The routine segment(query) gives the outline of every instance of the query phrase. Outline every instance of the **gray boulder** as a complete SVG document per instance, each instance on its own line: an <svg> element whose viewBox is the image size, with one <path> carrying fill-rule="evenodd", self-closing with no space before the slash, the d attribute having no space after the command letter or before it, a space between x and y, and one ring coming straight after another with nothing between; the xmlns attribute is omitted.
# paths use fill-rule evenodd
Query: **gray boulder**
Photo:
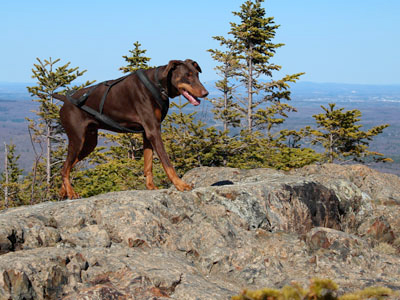
<svg viewBox="0 0 400 300"><path fill-rule="evenodd" d="M191 192L178 192L173 187L167 190L117 192L84 199L42 203L34 206L21 207L0 212L0 299L228 299L245 288L281 287L295 281L306 286L313 277L331 278L341 286L341 292L380 284L400 291L400 258L397 246L399 213L398 208L400 181L392 176L387 182L387 175L369 171L376 179L366 177L367 183L355 177L353 167L327 166L307 168L287 173L266 169L244 170L228 168L198 168L186 173L184 180L195 185ZM376 193L386 187L390 186L391 191Z"/></svg>

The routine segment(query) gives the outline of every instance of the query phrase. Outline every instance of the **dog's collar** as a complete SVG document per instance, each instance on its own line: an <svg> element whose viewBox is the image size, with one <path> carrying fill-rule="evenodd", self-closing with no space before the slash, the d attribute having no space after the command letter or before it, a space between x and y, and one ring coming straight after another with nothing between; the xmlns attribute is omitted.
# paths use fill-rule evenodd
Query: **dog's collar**
<svg viewBox="0 0 400 300"><path fill-rule="evenodd" d="M155 73L155 78L156 84L157 84L160 91L161 95L165 97L165 98L169 98L168 92L167 89L165 89L162 85L160 80L158 76L159 70L159 68L156 68Z"/></svg>

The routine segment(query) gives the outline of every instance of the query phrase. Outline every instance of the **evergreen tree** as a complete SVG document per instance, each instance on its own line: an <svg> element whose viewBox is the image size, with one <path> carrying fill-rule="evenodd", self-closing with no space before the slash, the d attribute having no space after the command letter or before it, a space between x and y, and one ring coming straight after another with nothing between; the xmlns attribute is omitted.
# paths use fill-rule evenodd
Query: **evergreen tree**
<svg viewBox="0 0 400 300"><path fill-rule="evenodd" d="M361 120L361 112L356 109L346 111L342 108L336 109L334 103L330 103L328 107L320 106L325 112L313 116L317 124L317 129L306 128L306 130L312 138L311 143L314 145L320 145L325 149L324 160L331 163L337 160L351 160L363 162L367 159L371 159L374 161L392 161L388 158L385 158L383 154L369 150L369 144L375 136L383 132L383 130L390 125L386 124L376 126L366 131L361 130L362 125L357 123Z"/></svg>
<svg viewBox="0 0 400 300"><path fill-rule="evenodd" d="M273 43L272 41L279 26L275 24L273 17L266 17L265 9L261 7L262 0L253 1L249 0L242 4L240 12L233 12L234 15L239 17L241 22L237 24L231 22L231 29L229 33L232 38L228 39L218 36L214 37L233 54L238 61L236 75L246 87L247 91L247 96L241 99L241 108L242 118L246 119L247 129L250 133L256 128L263 126L270 129L272 125L268 123L275 120L271 116L271 111L275 111L282 116L285 116L285 111L293 110L292 106L279 104L281 100L290 100L289 82L295 82L303 73L288 75L279 80L272 80L273 71L279 71L281 66L270 63L270 59L275 55L276 50L284 45L280 43ZM270 81L264 83L257 79L261 76L271 77ZM272 109L264 108L266 103L277 107Z"/></svg>
<svg viewBox="0 0 400 300"><path fill-rule="evenodd" d="M129 56L122 56L128 64L119 68L123 73L129 73L134 72L139 69L145 69L149 68L148 62L150 61L150 58L143 55L148 51L140 49L141 45L137 40L133 45L134 45L134 49L128 51L132 54Z"/></svg>
<svg viewBox="0 0 400 300"><path fill-rule="evenodd" d="M227 166L247 169L256 168L273 168L283 170L289 170L295 168L299 168L311 164L320 160L321 156L312 149L308 148L304 148L298 143L290 144L291 138L303 138L298 131L281 130L275 137L266 136L259 131L254 131L250 134L247 130L243 130L238 138L233 139L229 146L233 154L229 158Z"/></svg>
<svg viewBox="0 0 400 300"><path fill-rule="evenodd" d="M38 144L42 150L39 157L35 158L41 163L35 164L32 176L40 176L45 177L45 180L35 178L31 178L31 183L41 183L40 186L35 187L37 194L45 190L45 195L40 195L39 197L47 200L56 198L55 182L60 180L55 180L56 175L55 170L59 170L60 165L64 159L65 151L65 139L62 135L64 132L60 122L59 114L60 104L53 96L54 93L61 93L66 89L75 89L84 87L93 83L88 81L80 86L71 87L71 83L77 78L83 75L86 71L79 71L79 67L70 68L68 63L60 66L56 66L60 59L52 60L52 58L43 60L37 59L38 63L34 65L32 78L37 79L37 85L27 88L34 101L39 103L38 111L35 112L39 119L28 119L29 123L29 128L32 132L32 138L34 143ZM45 157L41 157L44 151Z"/></svg>
<svg viewBox="0 0 400 300"><path fill-rule="evenodd" d="M233 92L235 88L231 80L236 74L238 66L238 61L234 54L230 51L223 51L216 49L209 49L208 52L210 52L213 59L221 63L216 68L217 73L223 78L215 83L216 87L224 96L211 100L215 108L212 111L214 114L215 119L223 121L223 129L227 132L229 127L236 127L240 126L240 110L238 104L233 101ZM222 40L221 45L223 45L226 41L221 37L217 37Z"/></svg>
<svg viewBox="0 0 400 300"><path fill-rule="evenodd" d="M302 166L317 161L320 157L312 150L307 148L303 149L299 143L295 146L290 143L291 139L301 137L301 134L294 131L277 131L276 128L284 122L288 116L288 112L296 111L294 107L282 102L291 100L290 83L296 82L303 73L287 75L277 81L273 79L273 72L281 70L281 66L269 62L276 52L284 44L272 42L279 26L275 24L273 17L267 17L265 9L261 7L262 0L250 1L244 1L239 12L232 13L240 19L240 23L232 23L228 38L217 36L213 38L219 42L222 50L209 50L213 58L221 64L216 68L222 74L222 80L218 81L216 86L224 95L224 101L230 105L227 107L218 103L215 107L217 119L222 119L221 116L230 116L225 120L234 120L240 118L242 124L247 126L246 130L241 130L240 135L232 138L227 146L234 150L233 154L227 161L227 165L241 168L272 167L280 169L288 169ZM244 98L237 94L231 82L239 82L245 85L246 91ZM232 104L226 101L225 99L235 99ZM230 114L226 113L226 109Z"/></svg>
<svg viewBox="0 0 400 300"><path fill-rule="evenodd" d="M16 145L12 143L8 144L4 143L5 150L4 161L4 171L1 175L0 180L0 184L2 188L3 194L2 208L7 208L13 206L17 206L21 204L21 199L20 195L21 187L20 177L23 170L18 167L18 161L21 155L16 155L15 150Z"/></svg>
<svg viewBox="0 0 400 300"><path fill-rule="evenodd" d="M111 146L110 148L104 147L98 147L98 153L89 155L89 165L74 173L72 179L74 182L74 187L81 197L87 197L109 192L136 189L145 189L145 181L143 169L143 159L138 158L132 159L118 154L121 149L117 146ZM160 169L154 166L153 170L157 176ZM155 183L161 185L158 180L155 175Z"/></svg>

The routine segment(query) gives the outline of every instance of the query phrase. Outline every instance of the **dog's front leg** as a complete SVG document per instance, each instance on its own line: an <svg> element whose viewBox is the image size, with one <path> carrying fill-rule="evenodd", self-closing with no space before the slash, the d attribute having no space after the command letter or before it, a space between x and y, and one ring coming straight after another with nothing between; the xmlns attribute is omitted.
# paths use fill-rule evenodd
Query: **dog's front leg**
<svg viewBox="0 0 400 300"><path fill-rule="evenodd" d="M150 142L154 149L157 153L164 169L168 177L179 191L187 191L192 189L192 186L186 183L179 178L166 152L162 140L160 127L150 132L146 133L146 137ZM146 181L147 184L147 178Z"/></svg>
<svg viewBox="0 0 400 300"><path fill-rule="evenodd" d="M144 155L144 174L146 178L146 188L150 190L158 189L157 188L154 184L153 179L152 165L153 167L153 148L150 142L146 137L144 133L143 135Z"/></svg>

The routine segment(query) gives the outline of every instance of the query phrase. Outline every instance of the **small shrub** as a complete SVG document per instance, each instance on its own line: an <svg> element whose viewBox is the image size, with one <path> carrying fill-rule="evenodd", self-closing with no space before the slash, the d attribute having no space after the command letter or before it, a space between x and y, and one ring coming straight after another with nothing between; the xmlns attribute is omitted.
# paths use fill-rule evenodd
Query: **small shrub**
<svg viewBox="0 0 400 300"><path fill-rule="evenodd" d="M268 288L254 291L244 290L240 295L232 297L232 300L360 300L371 299L380 300L396 294L391 289L383 287L369 287L354 293L345 294L339 297L337 294L338 287L336 283L329 279L321 279L313 278L311 282L309 289L305 291L299 284L293 284L289 286L285 286L281 290Z"/></svg>

